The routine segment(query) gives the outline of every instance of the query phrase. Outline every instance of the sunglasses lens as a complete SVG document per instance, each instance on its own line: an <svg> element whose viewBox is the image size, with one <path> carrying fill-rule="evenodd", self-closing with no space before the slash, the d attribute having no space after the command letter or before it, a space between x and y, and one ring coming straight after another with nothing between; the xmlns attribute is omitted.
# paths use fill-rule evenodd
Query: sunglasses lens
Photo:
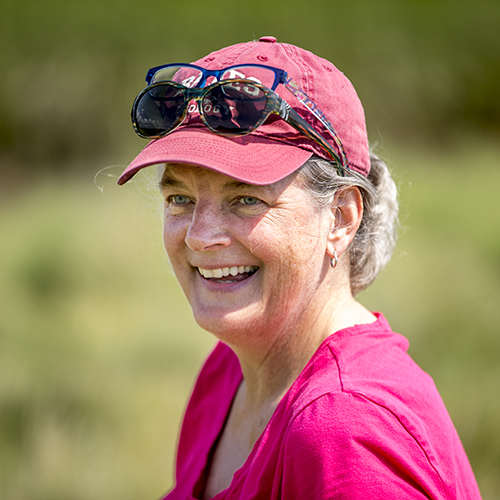
<svg viewBox="0 0 500 500"><path fill-rule="evenodd" d="M197 87L202 82L203 76L202 72L198 69L189 65L173 65L164 67L155 72L151 79L150 84L156 83L162 81L172 81L183 85L189 88ZM231 79L249 79L261 84L273 90L277 85L275 72L271 69L264 66L254 65L241 65L243 66L232 67L225 70L218 77L219 81ZM202 86L207 86L216 82L217 78L211 74L204 82Z"/></svg>
<svg viewBox="0 0 500 500"><path fill-rule="evenodd" d="M182 118L185 107L185 100L183 92L174 86L167 84L161 84L153 87L148 90L138 98L134 107L134 119L138 131L142 136L151 137L157 136L166 132L175 127Z"/></svg>
<svg viewBox="0 0 500 500"><path fill-rule="evenodd" d="M276 87L275 82L276 75L272 69L263 66L241 65L243 66L234 67L227 69L221 74L220 80L235 79L248 79L264 85L270 89L274 89Z"/></svg>
<svg viewBox="0 0 500 500"><path fill-rule="evenodd" d="M256 128L261 122L266 106L267 100L266 95L263 90L250 84L238 82L234 82L219 85L209 91L204 97L202 101L203 112L206 123L215 131L237 135L242 135L248 133Z"/></svg>
<svg viewBox="0 0 500 500"><path fill-rule="evenodd" d="M162 81L171 81L182 84L184 86L190 88L196 87L200 82L202 78L202 71L188 65L184 66L167 66L157 71L153 76L150 84L156 83Z"/></svg>

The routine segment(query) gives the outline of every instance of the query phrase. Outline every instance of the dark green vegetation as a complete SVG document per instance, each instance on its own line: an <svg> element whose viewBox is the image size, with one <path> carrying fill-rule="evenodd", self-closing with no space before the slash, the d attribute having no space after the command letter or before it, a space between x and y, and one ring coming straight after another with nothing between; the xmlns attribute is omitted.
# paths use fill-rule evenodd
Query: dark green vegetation
<svg viewBox="0 0 500 500"><path fill-rule="evenodd" d="M182 411L198 367L214 340L196 327L161 249L159 203L139 181L119 190L105 172L97 176L103 195L93 184L93 175L107 165L126 164L146 142L135 137L128 117L133 99L142 88L147 68L166 62L190 61L222 46L267 35L305 47L335 62L352 79L365 105L372 141L380 143L379 153L389 160L401 189L402 225L399 247L389 268L360 299L371 308L383 311L395 329L410 338L410 353L434 378L468 452L485 500L495 500L500 490L500 237L499 224L500 38L497 33L500 5L497 0L452 0L310 1L306 4L254 1L241 17L241 7L225 2L116 1L6 0L0 4L0 239L0 499L19 500L155 499L171 485L174 448Z"/></svg>
<svg viewBox="0 0 500 500"><path fill-rule="evenodd" d="M295 43L331 60L353 81L365 106L372 141L386 140L388 136L422 147L449 147L464 134L498 137L500 130L500 38L498 34L500 3L496 0L357 0L341 1L323 0L275 2L255 0L249 5L235 7L219 0L182 2L151 0L144 5L128 0L84 0L77 2L62 0L3 0L0 6L0 161L34 171L42 164L47 168L62 170L93 168L96 162L126 162L143 143L132 131L129 114L133 98L143 87L147 68L167 62L189 62L223 46L269 35L275 35L279 41Z"/></svg>

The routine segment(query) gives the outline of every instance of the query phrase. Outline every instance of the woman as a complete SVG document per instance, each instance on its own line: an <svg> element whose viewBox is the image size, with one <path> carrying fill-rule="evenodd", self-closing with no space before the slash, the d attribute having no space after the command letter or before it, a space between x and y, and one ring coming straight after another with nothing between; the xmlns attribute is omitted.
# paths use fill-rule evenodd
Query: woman
<svg viewBox="0 0 500 500"><path fill-rule="evenodd" d="M430 377L421 371L407 354L407 340L392 332L383 315L366 310L354 297L371 283L390 258L395 242L398 193L384 163L369 153L363 108L350 82L332 64L304 50L266 38L225 48L190 65L180 64L157 67L148 72L146 89L138 95L133 110L134 127L139 135L154 139L137 157L118 180L121 185L147 165L162 164L160 186L165 200L164 244L172 266L200 326L221 340L201 370L185 415L177 456L176 484L167 499L215 498L220 499L480 499L476 483L458 436Z"/></svg>

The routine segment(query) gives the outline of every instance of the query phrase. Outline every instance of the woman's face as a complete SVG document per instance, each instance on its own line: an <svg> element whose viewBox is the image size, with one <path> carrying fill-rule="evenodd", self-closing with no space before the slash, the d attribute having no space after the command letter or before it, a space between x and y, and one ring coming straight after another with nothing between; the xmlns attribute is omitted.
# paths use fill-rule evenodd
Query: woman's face
<svg viewBox="0 0 500 500"><path fill-rule="evenodd" d="M331 212L315 208L298 175L294 174L271 185L259 186L246 184L207 169L186 165L168 165L161 181L161 188L165 200L164 217L164 245L176 276L191 306L197 323L231 345L262 333L278 332L296 319L317 300L318 290L329 268L329 259L326 253L326 243Z"/></svg>

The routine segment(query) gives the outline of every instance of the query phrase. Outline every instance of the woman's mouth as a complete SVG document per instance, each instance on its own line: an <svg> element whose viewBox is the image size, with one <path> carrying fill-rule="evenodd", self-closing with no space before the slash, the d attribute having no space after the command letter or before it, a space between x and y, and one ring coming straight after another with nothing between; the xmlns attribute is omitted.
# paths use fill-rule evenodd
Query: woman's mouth
<svg viewBox="0 0 500 500"><path fill-rule="evenodd" d="M256 272L259 268L256 266L250 266L236 266L213 269L209 269L197 268L201 276L206 279L214 279L222 283L230 283L242 281L246 279Z"/></svg>

